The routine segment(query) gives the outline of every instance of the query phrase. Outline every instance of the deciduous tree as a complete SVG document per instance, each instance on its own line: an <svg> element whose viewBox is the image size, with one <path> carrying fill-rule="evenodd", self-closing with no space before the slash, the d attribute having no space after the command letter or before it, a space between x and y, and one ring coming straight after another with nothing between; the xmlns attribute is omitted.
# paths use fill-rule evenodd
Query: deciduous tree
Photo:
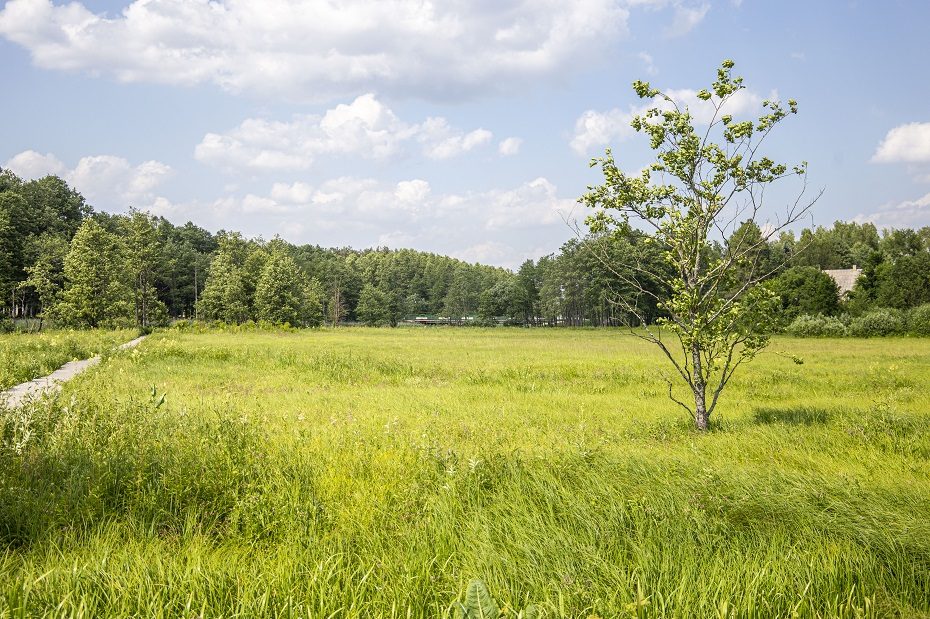
<svg viewBox="0 0 930 619"><path fill-rule="evenodd" d="M391 300L388 294L376 287L370 284L366 284L361 291L356 309L356 315L359 321L371 326L385 325L391 323Z"/></svg>
<svg viewBox="0 0 930 619"><path fill-rule="evenodd" d="M696 94L711 112L707 128L698 129L689 108L644 81L634 82L635 94L653 104L642 114L634 116L632 128L648 136L657 160L639 173L622 172L610 151L591 165L599 165L604 176L603 184L590 188L581 200L596 212L586 220L592 233L609 240L611 234L627 234L631 226L644 229L661 252L663 268L655 268L633 256L623 264L612 263L606 251L599 254L616 275L641 295L652 296L665 317L634 333L658 346L688 390L690 403L677 398L670 378L668 396L691 415L698 429L705 430L721 394L737 369L766 346L775 295L759 283L772 274L760 263L761 247L772 236L798 220L814 203L803 199L804 190L775 215L763 210L765 187L790 175L806 179L806 163L791 167L761 155L760 145L777 125L797 110L796 102L763 101L764 112L758 119L738 121L728 111L728 104L744 87L742 78L732 76L733 61L724 61L711 87ZM762 237L733 233L747 221L765 225ZM640 308L621 295L616 300L632 315L645 319ZM656 293L648 283L659 282L668 293Z"/></svg>
<svg viewBox="0 0 930 619"><path fill-rule="evenodd" d="M238 233L227 233L220 237L218 249L210 267L210 271L198 303L200 316L208 320L217 320L230 323L241 323L249 318L249 300L243 275L243 268L248 250L247 244Z"/></svg>
<svg viewBox="0 0 930 619"><path fill-rule="evenodd" d="M839 309L839 292L836 282L828 275L816 267L792 267L781 274L772 281L772 289L779 297L781 313L787 323L802 314L814 315L821 314L829 316L835 315Z"/></svg>
<svg viewBox="0 0 930 619"><path fill-rule="evenodd" d="M54 310L54 317L65 324L82 327L95 327L133 324L134 307L130 273L126 267L125 251L118 237L106 230L91 218L81 225L71 242L69 251L64 260L65 288Z"/></svg>
<svg viewBox="0 0 930 619"><path fill-rule="evenodd" d="M277 324L289 324L295 326L319 326L321 319L321 311L320 302L311 288L310 282L294 260L282 250L275 250L269 254L257 282L254 303L257 319Z"/></svg>

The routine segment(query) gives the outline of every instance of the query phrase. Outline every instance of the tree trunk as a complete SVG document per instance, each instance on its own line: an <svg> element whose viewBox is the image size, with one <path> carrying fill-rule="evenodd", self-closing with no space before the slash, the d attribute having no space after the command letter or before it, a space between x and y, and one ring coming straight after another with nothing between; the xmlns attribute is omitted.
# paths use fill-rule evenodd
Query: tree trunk
<svg viewBox="0 0 930 619"><path fill-rule="evenodd" d="M699 390L696 386L694 394L695 396L695 421L697 429L701 431L707 430L708 428L709 415L706 408L706 400L703 385Z"/></svg>
<svg viewBox="0 0 930 619"><path fill-rule="evenodd" d="M693 376L694 374L693 390L695 402L695 421L697 429L701 431L707 430L708 426L709 414L706 407L706 385L702 369L701 348L695 344L692 348Z"/></svg>

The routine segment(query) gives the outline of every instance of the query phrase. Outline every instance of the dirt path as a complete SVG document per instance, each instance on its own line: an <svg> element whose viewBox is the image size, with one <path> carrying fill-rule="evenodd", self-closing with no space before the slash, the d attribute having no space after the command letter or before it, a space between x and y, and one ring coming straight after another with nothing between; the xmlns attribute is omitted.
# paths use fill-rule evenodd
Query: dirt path
<svg viewBox="0 0 930 619"><path fill-rule="evenodd" d="M0 393L0 400L5 401L6 406L10 408L17 408L24 402L31 399L35 399L47 393L51 393L60 390L62 384L70 380L87 369L96 365L100 362L100 355L84 360L67 362L59 369L44 377L37 378L20 384ZM118 350L131 349L138 345L147 336L140 336L117 347Z"/></svg>

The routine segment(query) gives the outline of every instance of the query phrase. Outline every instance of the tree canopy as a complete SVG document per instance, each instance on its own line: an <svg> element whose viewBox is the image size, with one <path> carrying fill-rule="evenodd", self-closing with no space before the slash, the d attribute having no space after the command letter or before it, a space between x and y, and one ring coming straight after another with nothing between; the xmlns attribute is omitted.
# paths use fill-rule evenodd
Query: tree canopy
<svg viewBox="0 0 930 619"><path fill-rule="evenodd" d="M498 323L537 326L655 325L670 314L660 301L670 294L669 269L662 244L654 241L648 231L631 225L587 233L565 242L556 252L522 263L515 272L415 250L326 248L315 245L293 245L281 239L248 239L231 230L213 233L190 222L178 226L163 218L131 210L126 214L95 213L79 194L57 177L24 182L9 171L0 171L0 317L50 319L56 323L83 326L115 320L143 327L185 318L240 322L262 320L290 322L294 315L274 315L267 300L297 289L295 281L307 282L310 313L292 325L354 321L393 325L410 318L426 316L454 324ZM857 315L879 307L906 309L930 300L925 264L930 254L930 229L880 231L870 224L836 222L833 226L772 232L741 217L728 241L719 235L709 239L708 251L719 258L728 246L751 246L760 273L771 273L773 287L781 274L794 267L837 268L861 267L864 272L848 300L840 300L836 312ZM804 303L786 303L781 292L779 325L795 314L831 312L823 303L806 298L815 292L803 287L792 293ZM100 305L90 285L110 289L113 312L77 310ZM285 281L272 284L265 272L270 263ZM90 222L101 228L90 235L76 233ZM92 264L97 251L107 265Z"/></svg>
<svg viewBox="0 0 930 619"><path fill-rule="evenodd" d="M646 230L645 244L657 247L661 258L653 264L641 259L638 253L618 256L595 246L595 255L629 287L630 293L616 295L615 300L647 327L639 334L660 348L690 392L691 405L675 396L671 379L668 396L692 415L698 428L704 430L723 390L741 364L750 360L767 345L774 298L768 287L757 285L778 270L765 259L769 237L796 223L812 204L799 198L774 217L764 211L764 187L790 176L806 177L806 162L791 167L762 155L758 150L771 131L798 108L796 102L763 101L764 114L753 120L736 120L727 105L744 88L743 79L732 75L733 61L723 62L712 84L696 96L713 108L707 129L699 129L689 109L642 80L632 84L637 95L651 104L645 112L632 118L632 128L648 136L656 161L637 174L623 172L610 152L591 163L602 168L604 183L590 188L581 200L596 211L587 220L591 233L601 238L631 237L633 227ZM662 313L653 328L639 306L630 301L641 296L653 300ZM769 233L760 235L758 223L765 223ZM674 344L662 331L671 332Z"/></svg>

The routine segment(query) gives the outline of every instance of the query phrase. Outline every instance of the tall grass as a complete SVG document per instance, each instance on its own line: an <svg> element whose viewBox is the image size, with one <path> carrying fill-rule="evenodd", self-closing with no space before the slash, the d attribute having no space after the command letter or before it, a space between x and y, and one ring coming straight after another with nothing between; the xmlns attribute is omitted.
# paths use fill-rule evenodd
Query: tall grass
<svg viewBox="0 0 930 619"><path fill-rule="evenodd" d="M451 606L472 579L483 579L498 602L512 610L536 604L546 617L617 617L930 616L930 341L777 340L774 347L804 357L802 367L779 355L766 355L737 379L712 432L700 436L666 400L660 360L651 349L615 331L351 330L292 333L167 333L153 336L136 351L119 353L66 387L61 397L3 417L0 481L0 617L73 616L98 617L451 617Z"/></svg>
<svg viewBox="0 0 930 619"><path fill-rule="evenodd" d="M63 330L37 333L18 333L0 334L0 390L49 374L68 361L92 357L132 338L134 332L127 330L105 331L101 330L79 331Z"/></svg>

